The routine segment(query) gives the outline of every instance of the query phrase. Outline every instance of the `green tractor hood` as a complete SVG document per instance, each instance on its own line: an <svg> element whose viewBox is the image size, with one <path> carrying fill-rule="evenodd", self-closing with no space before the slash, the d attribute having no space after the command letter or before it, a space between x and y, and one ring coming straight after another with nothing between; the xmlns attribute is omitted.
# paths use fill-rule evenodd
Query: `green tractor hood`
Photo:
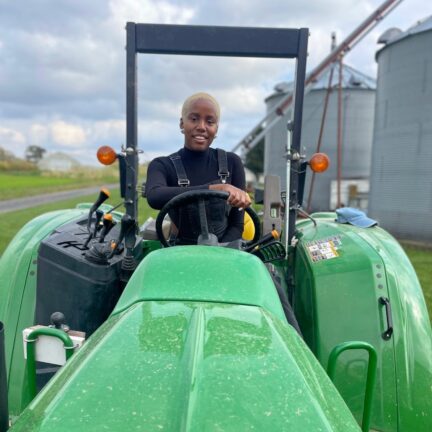
<svg viewBox="0 0 432 432"><path fill-rule="evenodd" d="M286 322L273 283L264 265L254 256L229 249L193 246L172 248L151 253L138 267L112 315L30 405L13 427L13 431L43 431L162 430L175 431L304 430L341 431L359 430L351 414L320 365L298 335Z"/></svg>

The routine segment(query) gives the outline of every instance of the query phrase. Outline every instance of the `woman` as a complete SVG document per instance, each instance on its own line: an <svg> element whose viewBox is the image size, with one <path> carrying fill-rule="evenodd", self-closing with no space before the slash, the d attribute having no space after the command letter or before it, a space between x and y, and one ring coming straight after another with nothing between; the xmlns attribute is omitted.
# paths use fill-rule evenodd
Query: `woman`
<svg viewBox="0 0 432 432"><path fill-rule="evenodd" d="M239 157L233 153L227 153L222 150L209 148L216 137L220 118L220 110L218 102L210 95L206 93L198 93L187 98L183 104L180 121L180 130L184 137L184 147L177 152L167 157L160 157L153 160L149 166L147 175L146 194L149 205L156 209L160 209L172 198L188 190L203 189L225 191L230 194L226 202L216 199L210 199L208 206L209 230L215 234L220 242L227 242L241 238L243 230L244 208L250 205L251 201L245 190L245 177L243 165ZM192 206L188 206L180 211L169 213L178 231L177 243L186 244L195 243L199 233L199 221L196 208Z"/></svg>

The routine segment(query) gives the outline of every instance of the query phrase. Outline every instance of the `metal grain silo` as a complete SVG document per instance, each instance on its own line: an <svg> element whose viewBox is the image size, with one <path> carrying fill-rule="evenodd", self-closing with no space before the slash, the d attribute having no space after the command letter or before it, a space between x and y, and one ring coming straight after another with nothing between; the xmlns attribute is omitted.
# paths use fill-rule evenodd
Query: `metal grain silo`
<svg viewBox="0 0 432 432"><path fill-rule="evenodd" d="M375 95L375 80L345 64L342 68L342 129L341 200L343 204L363 208L367 207L367 194L369 186L370 156L372 141ZM310 211L327 211L336 207L337 191L337 176L338 88L339 66L335 65L320 151L327 153L332 163L327 172L316 176L311 197ZM305 95L302 131L302 144L308 157L316 151L324 107L324 102L329 82L330 68L320 79L313 84L311 90ZM286 148L287 138L287 122L291 115L288 111L282 121L266 133L264 170L265 174L279 175L284 185L286 176L285 160L281 156ZM290 85L285 83L275 86L275 92L266 99L268 113L276 107L290 89ZM308 174L303 205L306 209L309 198L310 184L312 176Z"/></svg>
<svg viewBox="0 0 432 432"><path fill-rule="evenodd" d="M371 169L371 182L369 214L380 222L382 226L400 238L422 241L432 241L432 62L432 17L429 17L403 33L393 31L384 33L378 42L387 43L376 55L378 66L378 79L374 136Z"/></svg>

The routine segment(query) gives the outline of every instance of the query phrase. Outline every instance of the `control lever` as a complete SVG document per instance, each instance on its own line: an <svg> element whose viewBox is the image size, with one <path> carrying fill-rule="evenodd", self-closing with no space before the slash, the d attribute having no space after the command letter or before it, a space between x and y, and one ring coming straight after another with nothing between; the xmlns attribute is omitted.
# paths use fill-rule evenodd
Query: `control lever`
<svg viewBox="0 0 432 432"><path fill-rule="evenodd" d="M65 315L61 312L54 312L50 317L51 324L50 327L62 330L66 332L70 330L69 326L66 324L66 320Z"/></svg>
<svg viewBox="0 0 432 432"><path fill-rule="evenodd" d="M100 206L104 202L111 196L107 188L102 188L97 199L91 207L89 211L87 223L87 229L89 233L89 236L84 244L84 247L87 247L91 239L96 236L98 225L103 214L102 212L99 217L96 214L96 223L94 233L91 232L91 222L93 214Z"/></svg>
<svg viewBox="0 0 432 432"><path fill-rule="evenodd" d="M260 249L260 247L271 241L276 240L278 240L280 236L277 230L272 230L271 232L265 235L257 242L245 248L244 251L247 252L256 251Z"/></svg>
<svg viewBox="0 0 432 432"><path fill-rule="evenodd" d="M90 232L90 233L85 243L84 242L84 247L87 247L91 239L96 237L98 229L99 229L99 224L101 220L104 213L100 210L96 210L96 219L94 228L93 232Z"/></svg>
<svg viewBox="0 0 432 432"><path fill-rule="evenodd" d="M99 243L103 243L106 236L110 231L116 223L114 222L111 214L105 214L103 217L103 226L100 237L99 242Z"/></svg>
<svg viewBox="0 0 432 432"><path fill-rule="evenodd" d="M131 233L133 236L134 242L133 247L135 243L135 232L136 222L130 215L126 214L121 218L121 224L119 236L112 246L112 250L108 258L109 259L113 257L119 245L123 240L126 236L126 246L127 248L130 244Z"/></svg>
<svg viewBox="0 0 432 432"><path fill-rule="evenodd" d="M100 222L104 214L105 213L101 210L96 210L96 217L95 226L93 231L93 235L94 239L96 237L97 233L101 227L100 224Z"/></svg>
<svg viewBox="0 0 432 432"><path fill-rule="evenodd" d="M90 232L91 219L94 212L99 208L101 204L105 202L110 196L108 189L104 188L102 188L97 199L90 209L89 212L87 226L88 231Z"/></svg>

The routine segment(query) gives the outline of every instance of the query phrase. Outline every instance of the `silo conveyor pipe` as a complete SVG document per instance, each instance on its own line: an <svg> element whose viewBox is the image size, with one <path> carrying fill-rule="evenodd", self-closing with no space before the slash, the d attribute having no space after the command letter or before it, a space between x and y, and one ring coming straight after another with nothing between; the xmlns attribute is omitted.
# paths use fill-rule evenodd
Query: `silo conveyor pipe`
<svg viewBox="0 0 432 432"><path fill-rule="evenodd" d="M336 61L356 45L383 19L399 4L404 0L387 0L357 27L326 57L306 76L304 93L307 94L311 89L314 82L321 77L324 72ZM270 112L231 150L235 152L241 148L251 150L272 127L280 121L293 101L293 94L289 93L275 109Z"/></svg>

